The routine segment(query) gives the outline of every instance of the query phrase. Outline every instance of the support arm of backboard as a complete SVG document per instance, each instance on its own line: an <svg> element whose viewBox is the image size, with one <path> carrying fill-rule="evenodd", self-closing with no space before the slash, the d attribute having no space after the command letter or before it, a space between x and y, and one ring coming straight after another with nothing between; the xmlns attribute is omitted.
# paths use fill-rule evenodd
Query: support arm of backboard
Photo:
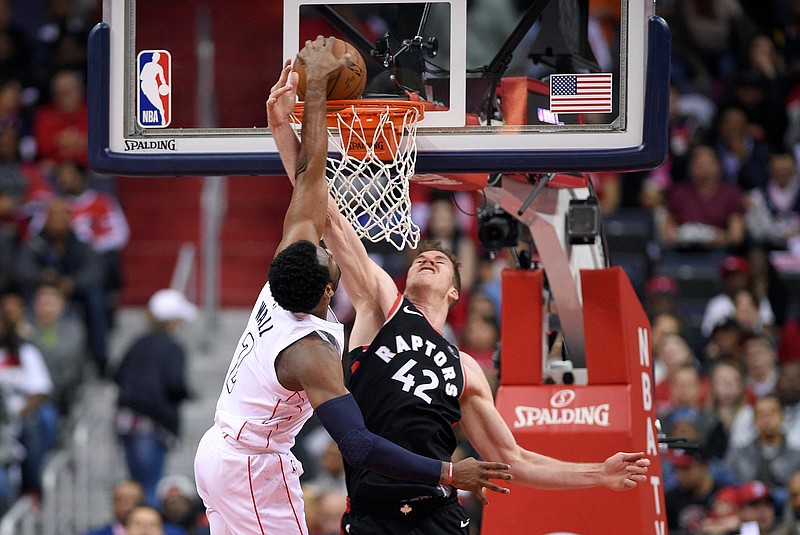
<svg viewBox="0 0 800 535"><path fill-rule="evenodd" d="M535 197L530 207L516 217L528 227L537 249L557 307L560 325L574 368L585 368L585 348L582 304L577 284L577 274L573 274L564 241L560 238L554 226L554 216L557 208L558 190L553 188L544 188ZM526 199L530 197L535 186L513 180L504 180L500 187L485 187L486 196L509 213L518 213Z"/></svg>

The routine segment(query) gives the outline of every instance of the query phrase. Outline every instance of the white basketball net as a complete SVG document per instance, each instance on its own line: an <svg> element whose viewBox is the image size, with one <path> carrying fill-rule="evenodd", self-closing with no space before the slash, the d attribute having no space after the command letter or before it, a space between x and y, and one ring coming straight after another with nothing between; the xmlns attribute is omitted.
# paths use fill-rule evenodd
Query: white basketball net
<svg viewBox="0 0 800 535"><path fill-rule="evenodd" d="M336 129L328 128L329 140L338 152L337 156L327 158L327 175L330 191L342 214L351 224L360 238L366 238L373 242L388 241L400 252L407 247L416 248L420 235L420 228L411 220L411 201L409 195L409 179L415 173L417 123L423 114L420 107L407 105L399 106L391 102L372 103L362 101L336 112Z"/></svg>

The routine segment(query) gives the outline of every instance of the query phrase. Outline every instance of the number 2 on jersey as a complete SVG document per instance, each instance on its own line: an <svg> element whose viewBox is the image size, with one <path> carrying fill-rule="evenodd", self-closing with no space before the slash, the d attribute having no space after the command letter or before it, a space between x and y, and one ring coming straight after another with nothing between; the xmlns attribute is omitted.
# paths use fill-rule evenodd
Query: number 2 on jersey
<svg viewBox="0 0 800 535"><path fill-rule="evenodd" d="M409 392L416 383L416 377L408 372L418 363L410 358L401 368L396 371L391 378L403 384L402 388L405 392ZM418 385L414 390L413 394L429 404L432 402L432 398L424 392L436 388L439 384L439 380L435 373L431 370L423 369L422 374L429 379L429 382Z"/></svg>

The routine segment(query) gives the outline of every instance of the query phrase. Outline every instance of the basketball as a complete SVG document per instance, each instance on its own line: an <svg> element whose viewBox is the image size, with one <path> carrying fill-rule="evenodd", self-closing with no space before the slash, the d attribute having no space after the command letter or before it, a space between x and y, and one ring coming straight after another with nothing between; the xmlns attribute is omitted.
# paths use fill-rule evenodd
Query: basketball
<svg viewBox="0 0 800 535"><path fill-rule="evenodd" d="M362 56L354 46L340 39L336 39L333 46L332 52L336 58L341 58L344 53L350 53L350 58L338 73L332 76L328 81L327 94L327 100L347 100L360 98L367 81L366 65ZM299 99L303 101L306 87L305 65L299 61L295 61L292 69L298 73L298 80L296 92Z"/></svg>
<svg viewBox="0 0 800 535"><path fill-rule="evenodd" d="M170 87L165 84L163 84L159 86L158 90L159 94L163 96L168 95L170 91Z"/></svg>

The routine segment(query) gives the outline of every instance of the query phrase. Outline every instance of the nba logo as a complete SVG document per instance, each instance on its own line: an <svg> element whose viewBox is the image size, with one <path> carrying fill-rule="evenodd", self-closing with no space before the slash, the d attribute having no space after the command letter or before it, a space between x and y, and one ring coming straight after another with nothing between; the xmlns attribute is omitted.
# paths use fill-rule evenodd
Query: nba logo
<svg viewBox="0 0 800 535"><path fill-rule="evenodd" d="M165 128L171 123L171 54L165 50L146 50L139 52L137 59L137 82L138 86L137 109L137 123L143 128Z"/></svg>

